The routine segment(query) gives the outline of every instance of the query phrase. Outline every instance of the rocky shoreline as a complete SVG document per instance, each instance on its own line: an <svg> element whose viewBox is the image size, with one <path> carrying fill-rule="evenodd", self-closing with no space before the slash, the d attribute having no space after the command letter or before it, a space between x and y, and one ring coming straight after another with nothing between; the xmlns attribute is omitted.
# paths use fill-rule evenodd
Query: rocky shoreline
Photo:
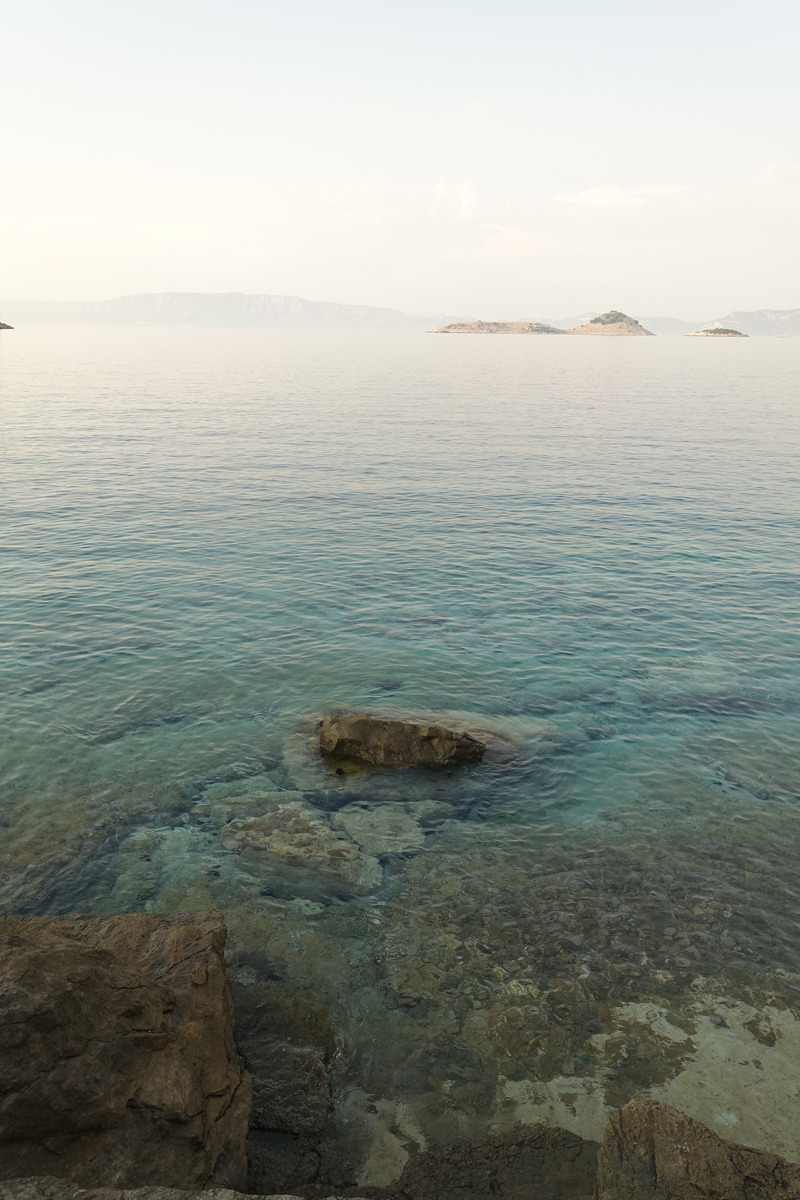
<svg viewBox="0 0 800 1200"><path fill-rule="evenodd" d="M326 1065L336 1048L318 996L282 1011L263 990L242 1004L235 1030L232 995L223 960L225 925L220 913L65 918L3 918L0 923L3 989L0 995L0 1198L11 1200L180 1200L201 1190L212 1200L233 1200L237 1195L312 1200L335 1196L380 1200L482 1200L493 1195L513 1200L712 1200L796 1200L800 1195L800 1167L774 1154L733 1144L670 1106L637 1096L613 1115L600 1145L558 1126L542 1123L426 1148L410 1156L397 1182L385 1188L358 1184L354 1163L337 1143L333 1092Z"/></svg>
<svg viewBox="0 0 800 1200"><path fill-rule="evenodd" d="M754 961L752 910L730 883L684 869L679 835L645 864L623 837L624 811L581 849L583 834L574 830L569 848L543 838L526 861L513 841L506 862L501 826L457 819L456 797L436 798L447 771L458 770L460 803L482 803L479 778L487 766L518 772L533 754L552 752L555 731L542 724L518 729L456 714L411 715L385 711L314 714L285 743L295 792L271 790L243 769L203 780L188 802L200 822L196 836L181 825L164 842L169 859L198 879L197 838L208 840L211 884L226 872L220 915L205 888L163 894L171 909L112 916L25 916L0 919L0 1197L16 1200L64 1200L64 1188L151 1189L140 1200L167 1200L166 1186L320 1200L333 1195L378 1200L470 1200L485 1196L579 1198L612 1200L632 1145L645 1137L698 1143L699 1173L720 1172L736 1148L678 1110L736 1131L761 1149L735 1152L760 1189L745 1197L794 1196L792 1111L795 976L783 969L768 979ZM730 826L749 888L770 854L792 855L785 817L773 829ZM117 877L134 889L151 866L156 840L134 837ZM422 762L432 797L413 800ZM627 1195L662 1197L636 1179ZM745 1089L735 1115L727 1111L734 1088ZM402 867L400 888L382 882ZM608 736L608 729L592 726L586 737ZM715 824L714 854L726 834ZM686 836L698 847L694 817ZM662 1195L707 1195L679 1189ZM641 815L630 826L641 837Z"/></svg>

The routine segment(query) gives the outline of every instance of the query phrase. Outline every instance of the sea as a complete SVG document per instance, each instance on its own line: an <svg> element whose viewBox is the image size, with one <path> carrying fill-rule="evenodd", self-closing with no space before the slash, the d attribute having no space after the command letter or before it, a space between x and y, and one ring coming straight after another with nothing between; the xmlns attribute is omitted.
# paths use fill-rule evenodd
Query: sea
<svg viewBox="0 0 800 1200"><path fill-rule="evenodd" d="M253 989L298 1012L325 1013L336 1132L366 1186L392 1183L414 1149L546 1120L597 1140L612 1110L637 1093L673 1103L728 1138L800 1158L800 339L559 338L214 329L35 327L0 332L0 622L0 908L6 914L128 913L219 908L228 922L228 965L238 1004ZM505 749L477 765L434 771L339 768L318 756L318 719L330 710L454 722L491 733ZM234 832L289 805L371 864L357 887L295 849L282 855L236 843Z"/></svg>

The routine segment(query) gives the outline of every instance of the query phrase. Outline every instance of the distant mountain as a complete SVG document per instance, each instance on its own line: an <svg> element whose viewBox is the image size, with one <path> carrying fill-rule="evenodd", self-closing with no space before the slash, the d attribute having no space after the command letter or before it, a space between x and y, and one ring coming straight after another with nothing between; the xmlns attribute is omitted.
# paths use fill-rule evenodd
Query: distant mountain
<svg viewBox="0 0 800 1200"><path fill-rule="evenodd" d="M563 319L546 319L546 323L556 328L564 330L581 326L601 315L597 312L590 312L575 317Z"/></svg>
<svg viewBox="0 0 800 1200"><path fill-rule="evenodd" d="M704 323L703 328L729 328L751 336L800 336L800 308L792 310L776 310L764 309L750 312L734 311L719 319Z"/></svg>
<svg viewBox="0 0 800 1200"><path fill-rule="evenodd" d="M693 322L675 318L663 317L643 317L639 319L642 325L657 335L664 336L681 336L695 331L702 322Z"/></svg>
<svg viewBox="0 0 800 1200"><path fill-rule="evenodd" d="M297 297L234 293L147 293L100 301L69 301L65 302L21 300L3 302L1 307L5 316L18 327L34 324L233 327L336 330L359 329L420 331L453 318L446 316L411 316L394 309L311 301Z"/></svg>
<svg viewBox="0 0 800 1200"><path fill-rule="evenodd" d="M301 297L232 293L146 293L99 301L45 301L23 300L0 302L0 310L9 324L18 327L36 324L82 325L181 326L300 329L425 331L457 320L444 314L429 316L408 315L396 309L305 300ZM800 336L800 308L791 310L733 311L713 321L697 322L665 317L640 317L643 328L659 335L681 335L703 328L730 328L752 336ZM581 328L596 320L600 314L593 312L565 319L548 319L545 324L559 331Z"/></svg>

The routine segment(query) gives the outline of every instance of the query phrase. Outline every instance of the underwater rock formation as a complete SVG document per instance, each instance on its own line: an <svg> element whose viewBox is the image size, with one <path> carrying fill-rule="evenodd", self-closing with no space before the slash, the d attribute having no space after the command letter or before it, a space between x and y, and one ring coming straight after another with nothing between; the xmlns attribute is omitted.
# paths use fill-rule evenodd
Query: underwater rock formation
<svg viewBox="0 0 800 1200"><path fill-rule="evenodd" d="M298 1135L320 1133L332 1108L332 1093L322 1052L315 1046L295 1046L288 1042L268 1042L262 1046L251 1045L247 1059L254 1081L254 1101L251 1123L252 1128Z"/></svg>
<svg viewBox="0 0 800 1200"><path fill-rule="evenodd" d="M247 1177L245 1146L251 1102L250 1078L240 1066L233 1036L233 1005L224 967L225 923L218 912L168 914L135 914L105 918L4 918L0 923L0 1094L3 1098L0 1120L0 1180L44 1172L87 1187L156 1184L200 1188L207 1184L242 1187Z"/></svg>
<svg viewBox="0 0 800 1200"><path fill-rule="evenodd" d="M366 892L377 886L383 875L376 857L361 852L344 834L333 830L319 810L311 810L298 801L290 801L264 816L232 821L221 829L222 844L227 849L253 849L301 864L323 875L349 885L356 891Z"/></svg>
<svg viewBox="0 0 800 1200"><path fill-rule="evenodd" d="M391 1196L397 1200L482 1200L496 1196L508 1200L550 1200L591 1200L595 1180L598 1145L560 1128L540 1124L529 1128L460 1142L442 1150L421 1152L409 1162Z"/></svg>
<svg viewBox="0 0 800 1200"><path fill-rule="evenodd" d="M796 1200L800 1195L800 1165L790 1163L776 1155L727 1142L705 1126L673 1108L638 1096L615 1113L606 1130L598 1161L596 1200L731 1200Z"/></svg>
<svg viewBox="0 0 800 1200"><path fill-rule="evenodd" d="M383 719L361 714L350 714L341 716L328 715L323 718L320 736L320 750L333 757L357 759L377 766L394 767L433 767L480 762L486 750L486 744L470 733L454 731L435 724L430 725L392 719Z"/></svg>
<svg viewBox="0 0 800 1200"><path fill-rule="evenodd" d="M373 808L352 803L335 814L331 819L333 825L342 829L367 853L379 856L392 853L403 853L422 850L424 842L424 834L418 820L409 814L402 805L395 803L385 803Z"/></svg>

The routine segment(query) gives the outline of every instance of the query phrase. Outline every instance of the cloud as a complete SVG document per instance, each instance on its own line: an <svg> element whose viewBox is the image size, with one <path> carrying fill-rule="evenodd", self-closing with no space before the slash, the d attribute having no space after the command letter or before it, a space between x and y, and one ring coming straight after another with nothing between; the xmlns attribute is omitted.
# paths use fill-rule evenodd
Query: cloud
<svg viewBox="0 0 800 1200"><path fill-rule="evenodd" d="M436 206L439 211L449 212L460 217L465 220L473 220L477 216L480 207L477 190L472 182L466 181L449 186L440 181L432 188L432 195Z"/></svg>
<svg viewBox="0 0 800 1200"><path fill-rule="evenodd" d="M642 205L657 198L679 194L687 190L685 185L660 184L653 186L623 187L619 186L597 185L575 194L560 195L554 198L556 203L571 208L627 208Z"/></svg>
<svg viewBox="0 0 800 1200"><path fill-rule="evenodd" d="M473 240L450 253L447 257L486 262L508 259L517 260L533 257L550 248L553 239L534 230L509 226L497 223L486 223L474 231Z"/></svg>

